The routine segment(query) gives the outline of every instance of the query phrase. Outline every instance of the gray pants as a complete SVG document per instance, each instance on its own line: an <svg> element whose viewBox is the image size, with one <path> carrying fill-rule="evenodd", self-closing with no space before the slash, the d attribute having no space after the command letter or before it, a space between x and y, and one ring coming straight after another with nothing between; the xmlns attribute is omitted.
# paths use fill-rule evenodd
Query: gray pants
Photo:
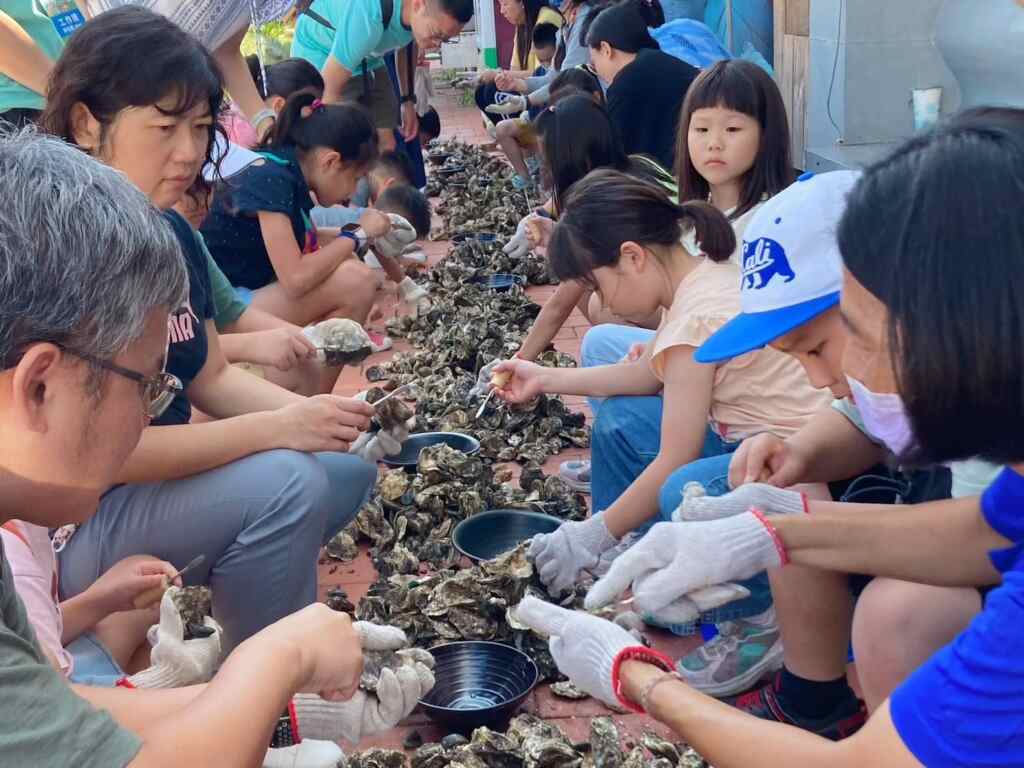
<svg viewBox="0 0 1024 768"><path fill-rule="evenodd" d="M207 584L213 589L213 614L224 629L223 645L225 653L269 624L317 600L317 562L320 546L353 519L372 489L378 470L355 456L338 453L307 454L285 450L275 450L254 455L185 479L147 484L119 486L103 496L96 515L81 526L59 555L61 599L67 599L83 592L105 571L126 556L148 554L168 561L180 568L199 554L205 555L205 562L185 577L186 584Z"/></svg>

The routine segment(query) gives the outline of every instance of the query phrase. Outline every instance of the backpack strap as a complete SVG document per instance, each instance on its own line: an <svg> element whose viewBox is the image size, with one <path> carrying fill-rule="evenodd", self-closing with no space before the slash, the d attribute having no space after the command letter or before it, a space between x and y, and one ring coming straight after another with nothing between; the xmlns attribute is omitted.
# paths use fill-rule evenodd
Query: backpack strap
<svg viewBox="0 0 1024 768"><path fill-rule="evenodd" d="M300 2L296 7L299 15L304 15L332 31L338 31L325 17L311 9L312 0ZM383 30L388 29L394 14L394 0L380 0L380 4L382 15ZM369 86L367 61L364 57L361 63L361 74L363 78L363 101L366 106L369 102Z"/></svg>

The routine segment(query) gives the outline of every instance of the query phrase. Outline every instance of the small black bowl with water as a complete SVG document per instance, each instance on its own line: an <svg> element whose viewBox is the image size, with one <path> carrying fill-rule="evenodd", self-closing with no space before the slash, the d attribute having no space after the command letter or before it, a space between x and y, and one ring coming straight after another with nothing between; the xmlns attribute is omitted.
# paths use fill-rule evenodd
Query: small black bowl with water
<svg viewBox="0 0 1024 768"><path fill-rule="evenodd" d="M419 702L428 716L452 730L468 735L476 728L485 726L502 730L539 680L538 667L529 656L515 648L495 642L479 641L465 641L445 644L429 649L435 660L435 687Z"/></svg>
<svg viewBox="0 0 1024 768"><path fill-rule="evenodd" d="M476 514L461 521L452 532L452 542L459 552L474 561L491 560L509 551L523 542L533 538L535 534L551 533L559 527L562 521L550 515L519 509L497 509Z"/></svg>
<svg viewBox="0 0 1024 768"><path fill-rule="evenodd" d="M427 432L410 435L404 442L400 453L392 456L385 456L382 460L386 465L392 468L402 468L411 474L416 472L420 451L424 448L442 443L446 444L469 455L477 454L480 449L479 441L468 435L452 432Z"/></svg>

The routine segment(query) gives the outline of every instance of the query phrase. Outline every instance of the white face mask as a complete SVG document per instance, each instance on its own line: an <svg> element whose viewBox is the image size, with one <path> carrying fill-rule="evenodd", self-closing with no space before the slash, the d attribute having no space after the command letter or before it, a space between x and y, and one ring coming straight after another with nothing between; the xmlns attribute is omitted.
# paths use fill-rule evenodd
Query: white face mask
<svg viewBox="0 0 1024 768"><path fill-rule="evenodd" d="M868 432L877 439L883 442L890 451L899 457L914 443L914 435L901 397L896 393L873 393L853 377L846 376L856 405Z"/></svg>

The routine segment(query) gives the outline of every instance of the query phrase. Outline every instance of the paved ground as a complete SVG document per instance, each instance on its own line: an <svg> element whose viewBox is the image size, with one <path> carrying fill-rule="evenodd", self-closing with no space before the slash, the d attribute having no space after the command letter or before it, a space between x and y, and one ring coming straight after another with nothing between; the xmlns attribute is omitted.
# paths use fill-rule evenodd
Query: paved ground
<svg viewBox="0 0 1024 768"><path fill-rule="evenodd" d="M555 722L574 740L587 738L592 716L613 714L594 700L568 701L556 697L544 686L531 693L522 710ZM353 602L357 602L376 579L376 572L363 547L357 560L346 565L327 561L320 566L321 598L329 587L338 586L344 588ZM488 141L476 108L461 107L451 93L441 93L435 105L441 115L443 138L456 137L468 142L481 143ZM408 731L418 730L427 742L447 735L417 711L397 729L360 743L359 747L382 746L399 748ZM575 309L568 322L554 340L557 348L578 358L581 340L590 323ZM650 636L655 647L677 657L696 645L696 639L676 638L666 633L657 633ZM614 715L622 731L637 737L642 730L651 729L667 735L667 730L642 715ZM335 389L338 394L350 395L368 387L361 369L351 368L345 370ZM589 451L575 448L551 458L544 467L547 473L556 473L560 462L572 457L589 455ZM448 242L427 243L426 250L432 264L448 253ZM553 287L531 287L527 293L537 302L542 304L555 292ZM364 368L387 359L396 351L408 347L402 342L396 342L395 350L373 356L365 362ZM383 303L385 318L370 325L381 331L386 317L396 312L393 296ZM566 401L571 408L591 415L585 399L567 396ZM393 294L394 285L388 285Z"/></svg>

